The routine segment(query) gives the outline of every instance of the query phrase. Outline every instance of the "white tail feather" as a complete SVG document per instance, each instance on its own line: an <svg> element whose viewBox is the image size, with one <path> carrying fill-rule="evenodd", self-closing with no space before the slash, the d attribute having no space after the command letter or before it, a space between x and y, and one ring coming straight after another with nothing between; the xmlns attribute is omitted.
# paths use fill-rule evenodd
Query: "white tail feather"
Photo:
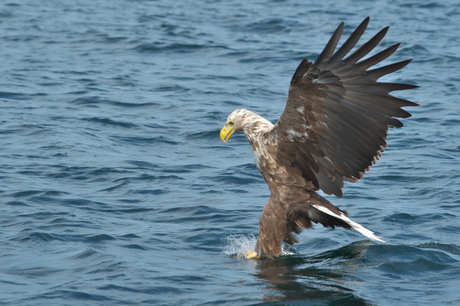
<svg viewBox="0 0 460 306"><path fill-rule="evenodd" d="M371 231L367 229L363 226L351 220L346 216L342 213L339 215L333 212L327 208L323 206L315 205L311 205L315 208L322 212L341 220L345 222L351 226L354 229L365 236L373 240L384 242L381 238L377 236Z"/></svg>

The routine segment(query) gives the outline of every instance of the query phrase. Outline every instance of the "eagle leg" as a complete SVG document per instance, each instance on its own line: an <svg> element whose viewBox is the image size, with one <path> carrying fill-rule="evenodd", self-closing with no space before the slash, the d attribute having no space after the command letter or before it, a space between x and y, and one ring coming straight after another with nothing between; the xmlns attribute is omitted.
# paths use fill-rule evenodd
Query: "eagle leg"
<svg viewBox="0 0 460 306"><path fill-rule="evenodd" d="M250 251L248 254L247 258L261 257L266 256L270 258L277 257L282 253L281 242L285 239L287 226L287 217L286 212L280 204L279 197L272 194L266 204L261 217L259 225L259 236L254 253Z"/></svg>

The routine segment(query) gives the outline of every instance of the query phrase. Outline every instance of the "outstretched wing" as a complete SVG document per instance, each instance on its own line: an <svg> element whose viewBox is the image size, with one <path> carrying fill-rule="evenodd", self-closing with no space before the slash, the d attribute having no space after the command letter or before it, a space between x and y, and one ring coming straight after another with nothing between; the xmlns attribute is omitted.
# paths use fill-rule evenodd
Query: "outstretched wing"
<svg viewBox="0 0 460 306"><path fill-rule="evenodd" d="M419 86L404 84L376 82L380 77L396 71L407 65L412 60L408 60L371 70L367 70L372 66L379 63L396 51L400 44L395 45L365 60L359 61L377 46L387 32L388 26L348 56L344 58L356 44L368 25L369 18L366 18L342 46L334 53L345 23L341 23L314 64L305 59L296 70L291 81L287 103L284 111L271 133L278 140L277 158L280 163L289 164L292 171L297 173L301 172L305 179L312 182L316 189L322 189L325 193L342 196L343 181L357 182L379 158L387 145L385 141L389 127L403 127L402 123L394 118L404 118L412 116L400 107L419 105L393 96L388 93L397 90L413 89Z"/></svg>

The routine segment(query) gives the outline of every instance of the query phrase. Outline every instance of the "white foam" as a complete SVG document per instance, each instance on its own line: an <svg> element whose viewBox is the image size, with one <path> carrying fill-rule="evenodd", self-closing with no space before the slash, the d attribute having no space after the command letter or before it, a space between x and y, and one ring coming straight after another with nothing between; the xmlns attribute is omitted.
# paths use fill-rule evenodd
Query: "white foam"
<svg viewBox="0 0 460 306"><path fill-rule="evenodd" d="M246 235L232 235L224 239L223 240L223 253L229 256L244 257L245 259L249 251L254 251L257 241L257 237L251 233ZM281 256L286 255L292 255L297 254L295 247L282 243L282 252Z"/></svg>
<svg viewBox="0 0 460 306"><path fill-rule="evenodd" d="M298 254L297 249L293 246L291 246L282 242L282 251L281 256L286 255L293 255Z"/></svg>
<svg viewBox="0 0 460 306"><path fill-rule="evenodd" d="M254 250L257 242L257 237L251 234L246 235L232 235L224 239L223 240L223 253L230 256L246 257L247 253Z"/></svg>

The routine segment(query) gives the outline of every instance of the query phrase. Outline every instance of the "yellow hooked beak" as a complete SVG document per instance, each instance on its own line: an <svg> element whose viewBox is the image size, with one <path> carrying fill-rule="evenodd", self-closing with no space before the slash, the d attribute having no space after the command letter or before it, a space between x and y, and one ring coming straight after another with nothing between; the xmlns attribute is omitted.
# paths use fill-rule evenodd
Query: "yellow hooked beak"
<svg viewBox="0 0 460 306"><path fill-rule="evenodd" d="M223 127L220 133L220 137L222 140L222 141L226 143L230 138L234 132L234 126L228 127L228 129L227 130L227 125Z"/></svg>

